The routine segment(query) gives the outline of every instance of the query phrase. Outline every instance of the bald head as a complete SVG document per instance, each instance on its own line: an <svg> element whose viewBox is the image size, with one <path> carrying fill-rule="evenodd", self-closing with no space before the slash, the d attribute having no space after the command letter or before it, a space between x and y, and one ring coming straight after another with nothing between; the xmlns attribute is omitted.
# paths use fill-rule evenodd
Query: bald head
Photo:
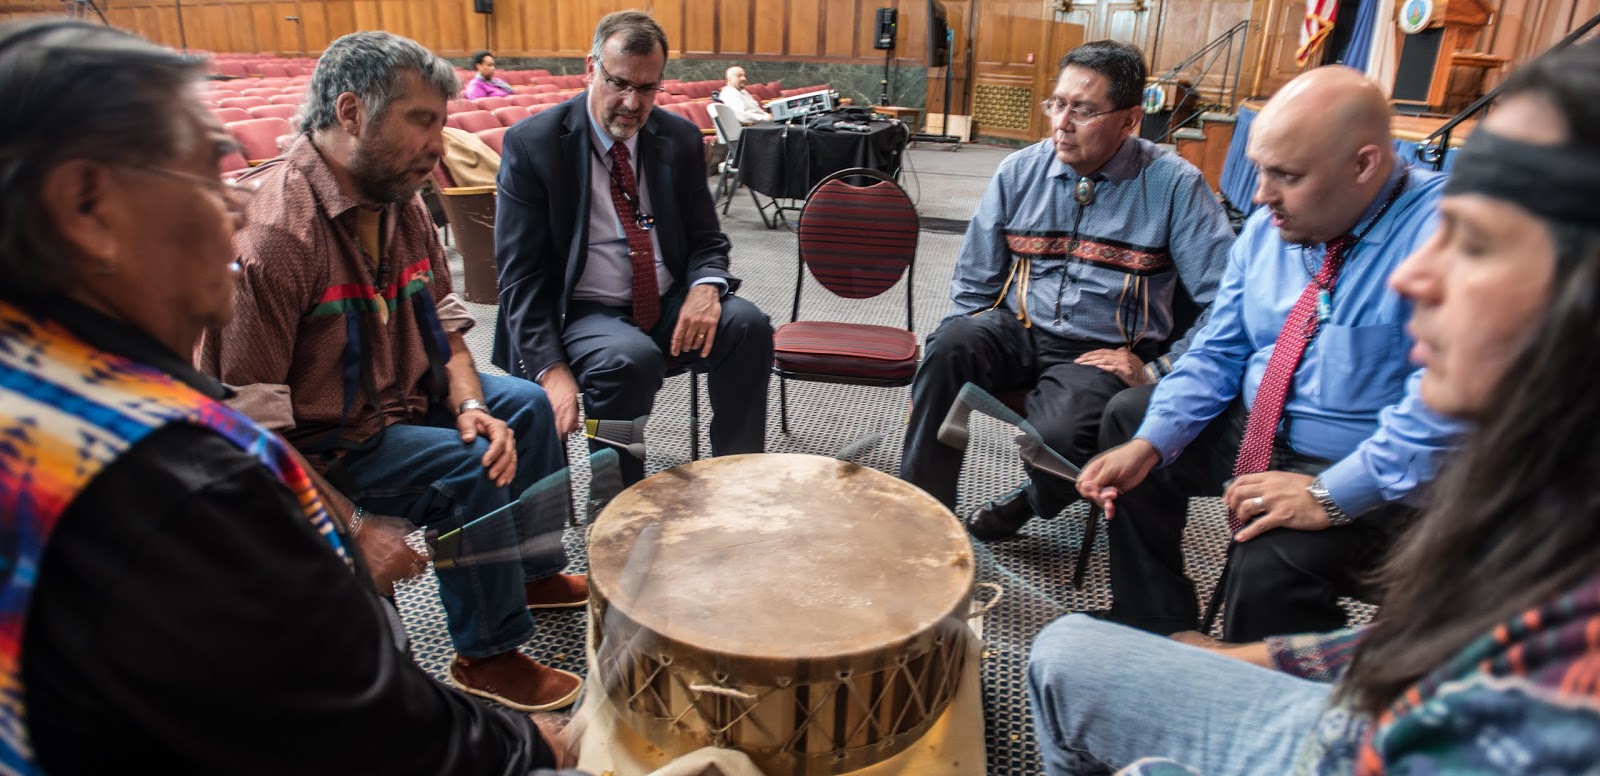
<svg viewBox="0 0 1600 776"><path fill-rule="evenodd" d="M743 89L747 82L746 73L742 67L738 66L732 66L725 71L725 75L727 83L737 89Z"/></svg>
<svg viewBox="0 0 1600 776"><path fill-rule="evenodd" d="M1289 82L1272 97L1251 126L1247 154L1261 171L1255 202L1271 207L1285 241L1308 244L1323 243L1351 229L1373 201L1382 194L1395 165L1390 129L1390 106L1381 89L1358 70L1342 66L1328 66L1308 71Z"/></svg>

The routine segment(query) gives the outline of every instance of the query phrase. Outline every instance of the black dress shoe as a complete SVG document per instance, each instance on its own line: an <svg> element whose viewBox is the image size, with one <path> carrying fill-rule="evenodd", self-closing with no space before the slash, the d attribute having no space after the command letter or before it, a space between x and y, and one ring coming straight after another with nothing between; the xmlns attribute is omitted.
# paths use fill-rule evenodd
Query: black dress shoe
<svg viewBox="0 0 1600 776"><path fill-rule="evenodd" d="M991 500L970 514L964 522L967 530L974 537L983 541L993 541L1014 537L1034 514L1028 498L1027 487L1020 487L998 500Z"/></svg>

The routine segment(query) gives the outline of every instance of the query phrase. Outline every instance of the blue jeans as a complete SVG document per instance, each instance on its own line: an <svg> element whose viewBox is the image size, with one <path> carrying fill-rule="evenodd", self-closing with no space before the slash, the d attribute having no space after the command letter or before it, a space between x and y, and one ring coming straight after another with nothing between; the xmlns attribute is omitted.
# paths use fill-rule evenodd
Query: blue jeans
<svg viewBox="0 0 1600 776"><path fill-rule="evenodd" d="M448 531L510 503L529 486L566 465L554 427L552 410L542 387L523 379L479 374L490 414L506 422L514 434L518 465L510 487L495 487L480 462L489 445L483 435L469 445L461 443L453 412L435 405L420 423L389 425L376 449L348 455L341 464L344 479L353 487L352 500L374 513L402 517L418 525ZM437 571L441 599L455 651L469 658L490 656L513 650L531 638L535 626L526 606L525 582L552 576L565 568L568 560L559 540L552 548L524 560ZM503 536L483 537L494 546L513 547L533 537L517 536L515 525L504 525ZM550 532L559 537L565 526L560 515L539 516L540 533Z"/></svg>
<svg viewBox="0 0 1600 776"><path fill-rule="evenodd" d="M1164 757L1184 764L1205 775L1289 773L1300 744L1314 731L1333 685L1300 679L1120 625L1072 614L1047 626L1035 640L1028 668L1029 691L1040 750L1047 774L1108 774L1142 757Z"/></svg>

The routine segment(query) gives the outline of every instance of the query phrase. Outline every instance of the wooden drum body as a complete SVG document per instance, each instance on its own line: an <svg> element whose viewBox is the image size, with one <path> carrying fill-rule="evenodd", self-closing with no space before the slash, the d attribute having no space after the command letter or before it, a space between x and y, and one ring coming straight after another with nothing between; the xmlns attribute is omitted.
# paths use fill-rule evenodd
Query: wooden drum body
<svg viewBox="0 0 1600 776"><path fill-rule="evenodd" d="M876 470L822 456L773 454L730 456L698 461L657 474L622 493L600 515L590 533L591 625L597 659L596 677L620 718L662 749L674 754L709 745L742 749L768 774L835 774L872 765L905 750L942 714L957 690L970 639L965 622L975 577L973 550L956 518L928 494Z"/></svg>

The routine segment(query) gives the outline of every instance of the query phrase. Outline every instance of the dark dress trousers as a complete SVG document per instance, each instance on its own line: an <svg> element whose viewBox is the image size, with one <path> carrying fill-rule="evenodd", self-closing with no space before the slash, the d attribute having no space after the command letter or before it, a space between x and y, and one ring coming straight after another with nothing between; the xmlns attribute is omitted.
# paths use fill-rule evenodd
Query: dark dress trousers
<svg viewBox="0 0 1600 776"><path fill-rule="evenodd" d="M660 109L651 111L638 136L635 164L649 192L662 262L674 281L663 295L660 320L648 333L634 325L630 310L572 298L587 263L593 143L586 93L514 125L505 135L499 174L495 233L500 309L492 362L513 375L534 379L553 364L568 362L580 387L587 417L628 421L649 413L667 371L680 365L709 373L708 390L713 415L709 435L714 455L763 451L768 384L772 358L772 328L768 317L748 301L733 295L741 282L729 274L729 241L720 228L707 183L702 134L692 123ZM672 358L668 346L685 294L695 282L714 277L728 283L713 348L706 359L693 352ZM643 477L643 461L623 454L623 475L629 484Z"/></svg>

